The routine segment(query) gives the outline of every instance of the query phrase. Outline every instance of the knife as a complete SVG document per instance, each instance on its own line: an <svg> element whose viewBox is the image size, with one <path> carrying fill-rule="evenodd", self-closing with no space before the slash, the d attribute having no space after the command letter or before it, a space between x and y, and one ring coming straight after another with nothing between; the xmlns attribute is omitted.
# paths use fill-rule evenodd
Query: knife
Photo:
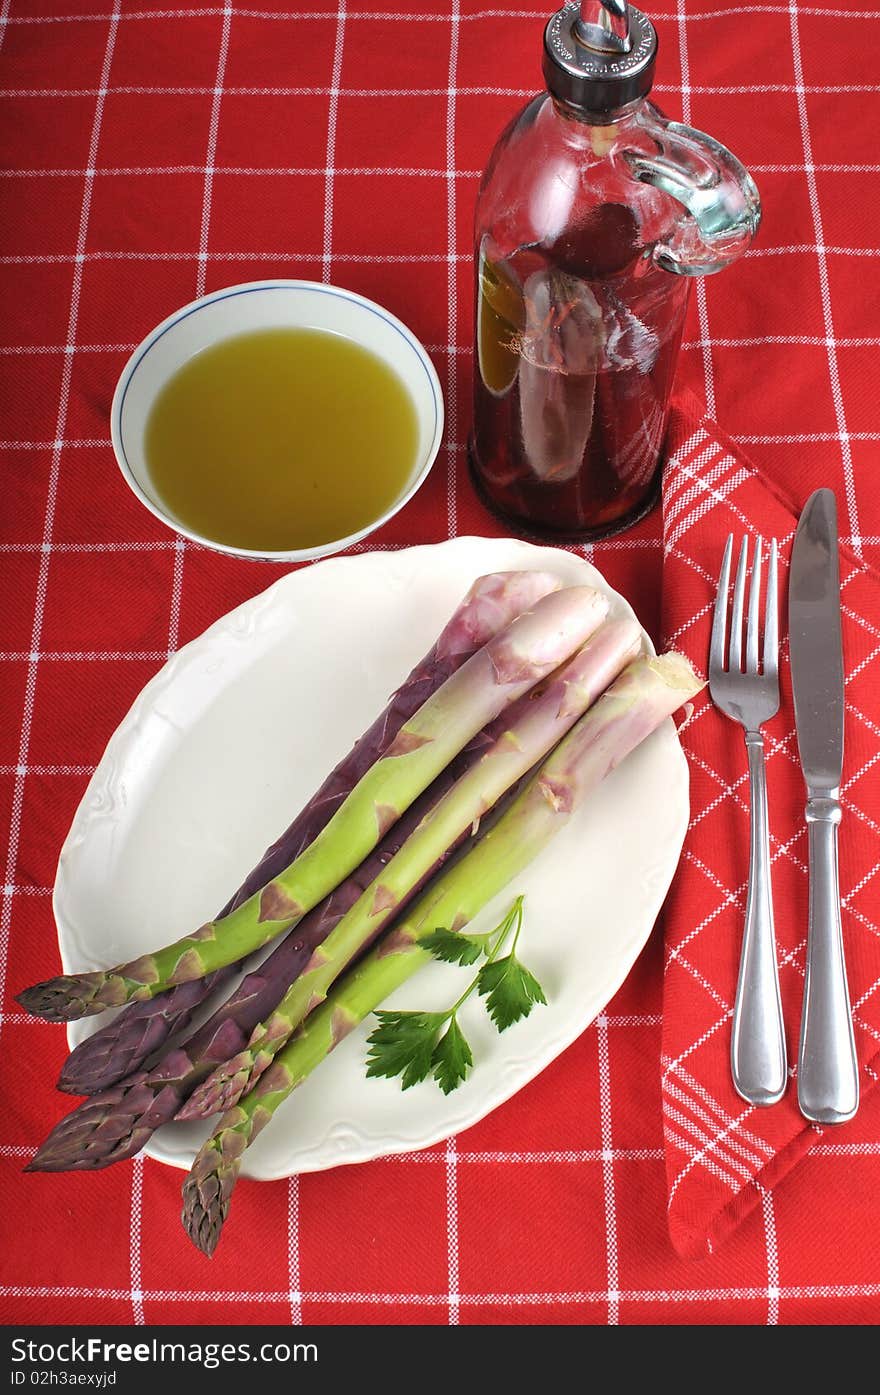
<svg viewBox="0 0 880 1395"><path fill-rule="evenodd" d="M843 946L838 877L837 832L841 817L839 797L843 761L844 693L836 501L830 488L813 492L800 517L793 547L789 583L790 652L798 749L807 791L805 815L808 827L809 865L809 914L806 972L798 1062L798 1103L803 1116L818 1123L841 1123L855 1115L859 1100L857 1065Z"/></svg>

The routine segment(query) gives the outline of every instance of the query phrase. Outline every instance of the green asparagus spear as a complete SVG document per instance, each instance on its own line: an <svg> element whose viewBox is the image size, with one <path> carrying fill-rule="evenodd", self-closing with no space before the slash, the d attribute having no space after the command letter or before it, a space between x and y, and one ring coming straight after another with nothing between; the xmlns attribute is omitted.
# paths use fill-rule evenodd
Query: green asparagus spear
<svg viewBox="0 0 880 1395"><path fill-rule="evenodd" d="M320 946L270 1016L254 1030L246 1047L217 1069L195 1091L176 1117L187 1119L207 1117L228 1109L256 1082L302 1020L321 1002L340 973L379 933L467 829L476 826L489 809L552 749L641 648L640 627L631 618L606 622L575 657L560 670L539 695L528 694L509 711L509 723L498 739L432 810Z"/></svg>
<svg viewBox="0 0 880 1395"><path fill-rule="evenodd" d="M359 865L398 818L464 746L488 722L576 651L603 621L609 607L606 598L589 587L569 587L545 596L469 659L407 720L387 752L369 768L315 840L283 871L228 916L208 922L173 944L108 970L61 976L26 990L17 998L26 1011L51 1020L71 1020L134 1000L144 1000L171 986L202 977L257 949L293 925Z"/></svg>
<svg viewBox="0 0 880 1395"><path fill-rule="evenodd" d="M210 1256L216 1247L246 1149L286 1099L352 1029L432 957L418 942L439 927L460 930L540 852L590 792L667 717L688 700L703 686L686 659L674 653L654 659L639 659L628 667L569 733L494 827L461 859L436 880L373 951L339 983L274 1060L252 1091L224 1115L217 1129L198 1154L183 1189L183 1225L195 1245Z"/></svg>
<svg viewBox="0 0 880 1395"><path fill-rule="evenodd" d="M320 787L217 914L221 919L285 869L315 838L363 774L387 749L403 724L468 658L545 594L561 589L561 580L546 571L524 570L481 575L474 581L433 645L388 700L388 704L327 776ZM106 1025L81 1042L66 1059L57 1087L71 1094L95 1094L125 1079L163 1048L170 1035L182 1033L199 1007L233 982L242 964L231 964L206 977L172 987L153 998L132 1002ZM111 1107L118 1118L124 1118L124 1108L116 1101ZM281 982L278 993L280 999L287 985Z"/></svg>

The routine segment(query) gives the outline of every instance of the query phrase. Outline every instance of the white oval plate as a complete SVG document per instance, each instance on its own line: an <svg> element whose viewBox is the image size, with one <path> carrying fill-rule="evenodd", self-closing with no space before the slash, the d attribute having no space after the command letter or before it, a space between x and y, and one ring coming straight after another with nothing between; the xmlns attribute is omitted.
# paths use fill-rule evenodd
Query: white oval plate
<svg viewBox="0 0 880 1395"><path fill-rule="evenodd" d="M593 567L569 552L508 539L461 538L439 545L331 559L288 575L224 617L176 654L146 686L111 739L80 805L60 857L53 900L65 970L112 966L176 938L213 914L385 703L389 694L431 644L475 576L492 571L533 567L551 570L566 584L594 584L611 596L613 614L633 613ZM367 1020L287 1102L246 1155L245 1175L270 1179L422 1148L471 1126L528 1082L579 1036L618 989L648 938L678 861L689 815L687 766L671 720L624 763L508 892L487 907L473 928L490 929L518 892L526 893L521 955L543 984L550 1003L501 1035L494 1032L481 1001L467 1001L461 1019L477 1063L469 1079L447 1098L431 1080L403 1092L396 1081L365 1079ZM394 1008L437 1009L454 1000L465 980L461 968L432 963L387 1001ZM187 1168L208 1127L190 1123L163 1126L145 1148L150 1157ZM69 1026L71 1046L108 1019L97 1017Z"/></svg>

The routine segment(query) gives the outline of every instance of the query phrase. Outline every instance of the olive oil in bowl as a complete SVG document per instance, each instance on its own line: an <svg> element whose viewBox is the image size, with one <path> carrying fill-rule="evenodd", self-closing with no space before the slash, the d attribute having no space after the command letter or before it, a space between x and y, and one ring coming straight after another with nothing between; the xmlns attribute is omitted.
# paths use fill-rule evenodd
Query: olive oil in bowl
<svg viewBox="0 0 880 1395"><path fill-rule="evenodd" d="M267 553L317 547L366 529L392 507L407 487L417 461L419 430L416 408L402 380L384 360L351 339L322 329L272 328L238 334L202 350L180 368L157 395L145 425L144 453L150 480L161 506L185 528L219 544Z"/></svg>

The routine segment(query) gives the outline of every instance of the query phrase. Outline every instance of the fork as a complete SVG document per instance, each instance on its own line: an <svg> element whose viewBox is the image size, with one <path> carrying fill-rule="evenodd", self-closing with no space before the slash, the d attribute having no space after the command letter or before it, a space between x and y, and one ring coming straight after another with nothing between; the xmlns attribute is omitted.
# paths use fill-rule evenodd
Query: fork
<svg viewBox="0 0 880 1395"><path fill-rule="evenodd" d="M787 1082L787 1058L778 977L771 891L767 796L762 727L779 709L778 650L777 541L770 541L762 643L760 608L762 540L757 537L749 587L744 664L743 659L743 625L748 563L748 538L742 540L732 599L729 648L727 642L727 615L733 541L731 533L725 547L714 610L709 663L709 688L714 703L725 715L744 726L748 760L750 799L750 861L743 940L733 1019L731 1066L735 1090L750 1103L766 1107L781 1099Z"/></svg>

